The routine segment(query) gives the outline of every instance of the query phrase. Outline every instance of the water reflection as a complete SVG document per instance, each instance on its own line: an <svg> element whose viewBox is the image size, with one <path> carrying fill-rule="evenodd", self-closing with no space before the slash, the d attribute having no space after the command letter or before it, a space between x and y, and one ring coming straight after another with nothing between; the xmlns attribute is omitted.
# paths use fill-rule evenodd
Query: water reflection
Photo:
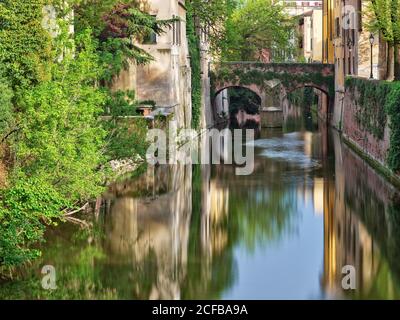
<svg viewBox="0 0 400 320"><path fill-rule="evenodd" d="M104 227L105 232L104 249L107 256L107 266L104 271L106 275L108 266L119 265L126 268L126 273L122 268L119 281L126 286L126 293L131 289L131 297L141 299L177 299L181 298L180 284L186 276L189 233L189 228L191 219L192 189L191 180L192 174L190 166L175 166L168 168L152 168L140 180L111 186L110 190L105 199L111 203L105 212ZM132 194L139 192L145 196L133 197ZM144 287L142 282L143 278L148 278ZM113 285L112 281L106 285Z"/></svg>
<svg viewBox="0 0 400 320"><path fill-rule="evenodd" d="M337 133L333 133L333 140L335 151L335 181L326 184L326 203L324 224L325 236L324 274L323 283L329 295L352 298L386 299L396 299L400 298L399 283L399 255L400 251L399 216L399 192L374 172L372 168L362 161L346 146L342 144ZM341 268L345 265L351 265L356 266L358 290L350 292L345 292L339 287Z"/></svg>
<svg viewBox="0 0 400 320"><path fill-rule="evenodd" d="M103 199L103 212L95 223L97 232L84 233L73 227L67 225L50 233L41 264L53 264L58 269L60 291L45 293L39 288L40 277L34 268L34 277L0 287L0 298L57 298L182 299L367 299L371 298L394 299L400 297L400 194L344 144L336 132L331 132L320 124L304 127L304 117L288 117L285 130L261 130L254 144L256 148L255 171L251 176L236 176L232 165L150 167L141 178L113 184ZM353 265L357 271L357 291L344 291L341 286L343 276L341 272L344 265Z"/></svg>

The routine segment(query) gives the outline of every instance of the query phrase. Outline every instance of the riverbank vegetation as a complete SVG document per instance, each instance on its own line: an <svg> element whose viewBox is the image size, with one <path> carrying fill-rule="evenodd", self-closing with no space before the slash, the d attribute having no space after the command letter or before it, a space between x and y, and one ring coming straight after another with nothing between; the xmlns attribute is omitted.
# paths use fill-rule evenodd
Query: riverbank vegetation
<svg viewBox="0 0 400 320"><path fill-rule="evenodd" d="M130 58L141 64L151 61L151 56L133 44L132 38L139 39L145 37L150 31L160 35L171 21L158 21L144 10L141 1L84 1L32 0L28 2L21 0L5 0L0 2L0 99L1 103L0 124L1 157L0 224L0 273L40 256L40 251L33 248L41 241L46 227L73 218L72 214L79 211L86 202L101 194L106 181L112 175L109 164L111 160L143 157L146 148L144 144L147 125L143 123L136 124L135 130L131 130L129 125L115 125L118 117L128 114L135 114L138 103L132 93L112 92L109 87L114 77L127 66ZM101 116L111 114L113 119L104 121Z"/></svg>

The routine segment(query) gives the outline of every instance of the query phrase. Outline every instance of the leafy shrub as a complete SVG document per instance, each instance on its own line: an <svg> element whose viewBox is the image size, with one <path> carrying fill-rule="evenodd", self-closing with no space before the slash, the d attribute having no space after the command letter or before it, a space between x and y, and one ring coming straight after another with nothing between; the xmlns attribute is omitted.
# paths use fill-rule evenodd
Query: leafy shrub
<svg viewBox="0 0 400 320"><path fill-rule="evenodd" d="M42 239L46 224L52 223L54 219L60 217L60 208L66 207L70 204L50 184L43 179L39 178L28 178L20 174L15 180L15 184L10 188L6 189L0 191L0 266L4 266L9 267L23 263L40 255L39 251L30 247Z"/></svg>
<svg viewBox="0 0 400 320"><path fill-rule="evenodd" d="M107 114L111 115L112 119L104 122L105 129L108 133L107 139L108 143L106 148L107 152L106 155L109 160L133 159L138 155L143 158L144 158L148 145L146 138L148 127L146 120L137 118L124 118L124 117L137 115L136 109L139 103L135 100L135 92L129 92L119 91L114 93L109 94L107 102Z"/></svg>

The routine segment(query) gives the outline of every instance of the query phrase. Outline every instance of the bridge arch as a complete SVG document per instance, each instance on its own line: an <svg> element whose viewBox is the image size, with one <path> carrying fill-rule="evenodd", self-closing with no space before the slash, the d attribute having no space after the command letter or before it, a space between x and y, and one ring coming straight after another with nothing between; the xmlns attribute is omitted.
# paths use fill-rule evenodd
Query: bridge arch
<svg viewBox="0 0 400 320"><path fill-rule="evenodd" d="M294 91L305 88L311 88L316 89L320 91L328 96L329 96L329 92L326 87L325 89L323 86L316 85L311 83L312 84L307 84L308 83L304 84L299 84L296 86L289 89L285 87L286 93L288 94Z"/></svg>
<svg viewBox="0 0 400 320"><path fill-rule="evenodd" d="M264 104L265 106L265 95L259 87L255 85L243 85L229 84L218 88L218 90L213 93L212 102L212 109L214 120L218 122L221 117L220 113L224 108L224 102L219 99L224 99L224 97L219 95L225 90L234 88L239 89L243 89L247 90L253 94L257 101L253 100L253 105L259 105L259 112ZM231 110L224 110L226 114L232 116ZM225 120L226 122L226 117Z"/></svg>
<svg viewBox="0 0 400 320"><path fill-rule="evenodd" d="M218 88L218 90L214 92L214 96L213 98L217 97L222 91L232 88L244 88L249 90L256 94L261 100L263 99L262 96L263 94L259 87L255 85L242 85L232 84L228 84L224 86Z"/></svg>

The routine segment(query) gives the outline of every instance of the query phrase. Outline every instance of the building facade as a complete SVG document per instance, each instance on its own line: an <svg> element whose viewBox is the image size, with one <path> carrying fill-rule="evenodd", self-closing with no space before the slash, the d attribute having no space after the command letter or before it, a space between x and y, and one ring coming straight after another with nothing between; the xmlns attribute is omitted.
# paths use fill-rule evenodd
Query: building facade
<svg viewBox="0 0 400 320"><path fill-rule="evenodd" d="M299 17L298 35L299 37L299 56L304 57L307 62L322 62L322 43L323 41L321 25L322 25L322 7L315 7L308 11L303 13Z"/></svg>
<svg viewBox="0 0 400 320"><path fill-rule="evenodd" d="M334 17L333 13L334 5L336 0L324 0L323 3L323 21L322 25L323 39L323 62L325 63L334 64L334 48L333 44L334 24Z"/></svg>
<svg viewBox="0 0 400 320"><path fill-rule="evenodd" d="M285 12L290 16L298 20L297 34L294 34L293 42L298 48L297 53L298 57L303 58L308 62L322 62L322 31L321 27L322 23L322 9L323 1L281 1L285 8Z"/></svg>
<svg viewBox="0 0 400 320"><path fill-rule="evenodd" d="M172 24L170 28L166 28L165 32L160 35L153 34L148 36L139 46L153 56L154 60L148 64L144 65L136 65L132 62L128 70L122 72L118 78L114 80L114 90L135 90L138 101L154 101L156 105L156 109L152 114L173 115L173 119L177 121L178 127L190 127L192 119L191 84L191 77L190 58L187 38L186 33L186 9L184 0L148 0L148 12L159 20L164 20L176 18L179 19Z"/></svg>
<svg viewBox="0 0 400 320"><path fill-rule="evenodd" d="M373 79L389 79L389 70L387 70L387 45L379 34L371 34L364 26L364 21L366 6L368 2L363 0L328 0L324 3L323 14L324 38L324 63L335 63L335 105L333 123L334 126L339 127L344 106L345 84L346 77L351 76L356 76L366 78L371 78L371 72ZM332 30L332 21L334 27ZM333 57L331 56L333 48Z"/></svg>

